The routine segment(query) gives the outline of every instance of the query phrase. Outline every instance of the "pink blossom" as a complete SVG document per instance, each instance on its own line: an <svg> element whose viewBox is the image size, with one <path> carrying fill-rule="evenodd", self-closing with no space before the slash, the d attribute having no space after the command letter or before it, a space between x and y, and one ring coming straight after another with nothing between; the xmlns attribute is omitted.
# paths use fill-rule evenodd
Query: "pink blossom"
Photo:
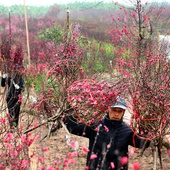
<svg viewBox="0 0 170 170"><path fill-rule="evenodd" d="M33 125L35 127L37 127L39 125L36 121Z"/></svg>
<svg viewBox="0 0 170 170"><path fill-rule="evenodd" d="M90 159L94 159L98 157L97 156L96 154L92 154L90 157Z"/></svg>
<svg viewBox="0 0 170 170"><path fill-rule="evenodd" d="M109 144L108 143L107 148L110 148L111 146L111 144Z"/></svg>
<svg viewBox="0 0 170 170"><path fill-rule="evenodd" d="M29 165L30 161L28 160L22 160L21 167L25 168Z"/></svg>
<svg viewBox="0 0 170 170"><path fill-rule="evenodd" d="M76 163L76 160L75 159L71 159L70 158L69 163L74 164Z"/></svg>
<svg viewBox="0 0 170 170"><path fill-rule="evenodd" d="M69 160L65 158L63 162L64 162L64 166L65 168L69 168Z"/></svg>
<svg viewBox="0 0 170 170"><path fill-rule="evenodd" d="M22 104L22 95L20 93L18 96L18 102L21 102Z"/></svg>
<svg viewBox="0 0 170 170"><path fill-rule="evenodd" d="M93 105L97 105L97 101L95 100L92 102L90 103Z"/></svg>
<svg viewBox="0 0 170 170"><path fill-rule="evenodd" d="M147 20L146 16L144 16L143 19L146 20Z"/></svg>
<svg viewBox="0 0 170 170"><path fill-rule="evenodd" d="M93 116L96 116L98 113L99 112L95 112L94 111Z"/></svg>
<svg viewBox="0 0 170 170"><path fill-rule="evenodd" d="M128 160L128 158L129 157L125 156L121 158L121 164L123 165L127 164Z"/></svg>
<svg viewBox="0 0 170 170"><path fill-rule="evenodd" d="M44 170L46 169L42 166L41 168L40 166L40 170Z"/></svg>
<svg viewBox="0 0 170 170"><path fill-rule="evenodd" d="M89 119L89 124L93 124L95 120L94 119L93 117L90 121Z"/></svg>
<svg viewBox="0 0 170 170"><path fill-rule="evenodd" d="M18 156L18 152L16 151L10 151L10 154L11 158L16 158Z"/></svg>
<svg viewBox="0 0 170 170"><path fill-rule="evenodd" d="M54 161L53 164L55 166L59 163L56 161Z"/></svg>
<svg viewBox="0 0 170 170"><path fill-rule="evenodd" d="M70 158L75 157L79 154L76 152L71 152L73 153L69 152L67 156Z"/></svg>
<svg viewBox="0 0 170 170"><path fill-rule="evenodd" d="M139 162L135 162L134 164L133 162L133 169L135 170L139 170L140 166Z"/></svg>
<svg viewBox="0 0 170 170"><path fill-rule="evenodd" d="M168 155L170 155L170 149L167 151Z"/></svg>
<svg viewBox="0 0 170 170"><path fill-rule="evenodd" d="M87 147L83 146L82 147L83 154L87 154L89 151L89 149Z"/></svg>
<svg viewBox="0 0 170 170"><path fill-rule="evenodd" d="M108 132L109 132L109 131L108 127L104 125L105 131Z"/></svg>
<svg viewBox="0 0 170 170"><path fill-rule="evenodd" d="M12 145L9 143L6 144L9 150L12 149Z"/></svg>
<svg viewBox="0 0 170 170"><path fill-rule="evenodd" d="M0 162L0 169L2 170L6 170L6 169Z"/></svg>
<svg viewBox="0 0 170 170"><path fill-rule="evenodd" d="M43 151L48 151L50 149L46 147L45 148L44 146Z"/></svg>
<svg viewBox="0 0 170 170"><path fill-rule="evenodd" d="M79 145L77 141L72 141L71 143L71 147L76 150L79 148Z"/></svg>
<svg viewBox="0 0 170 170"><path fill-rule="evenodd" d="M7 132L7 139L9 140L13 140L14 138L13 134L9 132L8 134Z"/></svg>
<svg viewBox="0 0 170 170"><path fill-rule="evenodd" d="M37 140L40 138L40 135L36 135L34 139Z"/></svg>
<svg viewBox="0 0 170 170"><path fill-rule="evenodd" d="M98 132L100 128L99 126L95 128L95 132L96 130Z"/></svg>
<svg viewBox="0 0 170 170"><path fill-rule="evenodd" d="M24 135L22 135L21 138L21 140L23 144L27 144L27 137Z"/></svg>
<svg viewBox="0 0 170 170"><path fill-rule="evenodd" d="M31 145L34 141L34 139L29 139L28 142L28 146L32 146Z"/></svg>
<svg viewBox="0 0 170 170"><path fill-rule="evenodd" d="M54 168L50 166L51 167L47 167L47 170L54 170Z"/></svg>
<svg viewBox="0 0 170 170"><path fill-rule="evenodd" d="M89 166L87 166L86 165L85 170L89 170Z"/></svg>
<svg viewBox="0 0 170 170"><path fill-rule="evenodd" d="M40 156L38 156L38 160L41 162L39 163L43 163L44 162L44 158Z"/></svg>
<svg viewBox="0 0 170 170"><path fill-rule="evenodd" d="M36 148L39 149L40 147L40 145L37 145Z"/></svg>
<svg viewBox="0 0 170 170"><path fill-rule="evenodd" d="M111 161L110 165L113 170L115 167L114 163L112 162Z"/></svg>
<svg viewBox="0 0 170 170"><path fill-rule="evenodd" d="M48 92L51 93L55 92L54 91L54 89L50 88Z"/></svg>
<svg viewBox="0 0 170 170"><path fill-rule="evenodd" d="M132 148L130 148L129 154L132 158L134 155L134 149Z"/></svg>
<svg viewBox="0 0 170 170"><path fill-rule="evenodd" d="M83 101L82 100L81 97L77 98L78 103L79 102Z"/></svg>
<svg viewBox="0 0 170 170"><path fill-rule="evenodd" d="M5 124L6 120L3 118L1 118L0 121L0 123Z"/></svg>

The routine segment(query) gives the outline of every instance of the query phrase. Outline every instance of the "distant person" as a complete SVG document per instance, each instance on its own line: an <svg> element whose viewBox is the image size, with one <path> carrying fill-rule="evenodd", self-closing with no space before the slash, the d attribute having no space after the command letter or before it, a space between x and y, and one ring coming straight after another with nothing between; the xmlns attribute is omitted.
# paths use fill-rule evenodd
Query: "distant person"
<svg viewBox="0 0 170 170"><path fill-rule="evenodd" d="M142 148L144 144L144 140L140 139L139 137L135 135L131 128L123 121L123 117L127 106L125 100L117 96L117 100L111 104L108 112L101 122L98 123L95 127L91 127L86 125L82 123L75 123L78 121L73 117L75 117L73 108L66 113L66 117L64 121L69 131L73 134L80 136L87 137L89 140L89 151L87 155L86 168L88 170L128 170L128 146L130 145L137 148ZM149 147L150 142L148 141L145 146L146 148Z"/></svg>
<svg viewBox="0 0 170 170"><path fill-rule="evenodd" d="M22 92L24 91L24 81L22 76L24 69L24 67L23 66L19 64L15 64L13 74L12 76L9 76L8 73L4 73L2 76L1 82L1 86L4 87L7 85L8 86L7 90L8 88L6 99L9 115L9 119L10 127L13 128L18 126L19 116L22 96Z"/></svg>

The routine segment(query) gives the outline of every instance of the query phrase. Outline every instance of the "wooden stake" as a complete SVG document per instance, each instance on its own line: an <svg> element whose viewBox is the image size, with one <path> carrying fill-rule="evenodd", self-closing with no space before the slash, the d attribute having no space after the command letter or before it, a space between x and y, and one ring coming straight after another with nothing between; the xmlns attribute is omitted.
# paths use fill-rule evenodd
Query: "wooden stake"
<svg viewBox="0 0 170 170"><path fill-rule="evenodd" d="M70 15L69 17L70 10L69 12L69 7L67 7L67 30L69 33L70 21Z"/></svg>
<svg viewBox="0 0 170 170"><path fill-rule="evenodd" d="M11 38L12 34L11 27L11 18L10 9L9 11L9 38L10 52L11 55Z"/></svg>
<svg viewBox="0 0 170 170"><path fill-rule="evenodd" d="M27 55L28 59L28 66L30 67L31 62L30 59L30 49L29 40L29 36L28 25L27 18L26 5L25 0L24 1L24 11L25 21L26 33L27 47L27 53L28 57Z"/></svg>

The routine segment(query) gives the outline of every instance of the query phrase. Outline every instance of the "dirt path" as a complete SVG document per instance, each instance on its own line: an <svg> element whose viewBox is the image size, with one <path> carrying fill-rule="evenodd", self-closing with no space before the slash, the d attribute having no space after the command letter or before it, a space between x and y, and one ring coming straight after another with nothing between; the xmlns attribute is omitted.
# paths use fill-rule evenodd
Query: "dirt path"
<svg viewBox="0 0 170 170"><path fill-rule="evenodd" d="M41 147L48 147L49 150L46 152L42 152L43 157L44 156L46 167L47 168L54 164L54 161L56 161L61 170L65 170L68 168L64 168L64 163L66 159L70 161L74 159L76 163L70 163L68 169L71 170L85 170L86 154L85 156L82 152L81 147L84 146L88 147L88 139L84 138L85 137L80 137L73 135L70 134L70 143L73 141L77 141L79 145L78 153L78 157L75 157L72 159L68 157L68 153L74 152L74 151L68 144L66 137L67 134L63 127L59 131L49 138L45 139L41 145ZM153 165L153 161L152 152L151 148L148 148L144 153L144 154L141 158L140 155L140 150L135 148L134 152L134 156L130 157L129 164L129 170L133 170L133 163L139 162L140 166L140 170L151 170ZM170 168L170 155L167 154L167 150L163 147L162 154L162 158L164 169L162 170L169 170ZM37 170L40 168L40 164L37 163L37 160L33 160L31 166L31 170ZM32 145L31 150L31 152L34 148L36 152L40 153L40 147L39 149L34 145ZM157 161L157 165L159 166L159 161ZM129 147L130 151L132 147ZM157 169L160 170L160 168Z"/></svg>

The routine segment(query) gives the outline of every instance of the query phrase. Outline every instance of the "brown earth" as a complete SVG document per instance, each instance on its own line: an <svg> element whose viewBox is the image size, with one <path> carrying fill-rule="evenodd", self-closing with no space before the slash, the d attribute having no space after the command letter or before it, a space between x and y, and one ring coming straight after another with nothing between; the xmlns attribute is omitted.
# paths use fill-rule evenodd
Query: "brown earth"
<svg viewBox="0 0 170 170"><path fill-rule="evenodd" d="M53 164L54 161L57 161L60 168L60 170L64 170L68 168L64 168L63 163L64 158L68 158L67 154L74 151L67 143L66 135L66 131L62 127L59 131L49 138L46 138L42 143L42 145L49 148L49 149L50 150L45 153L43 153L45 157L46 161L46 167L48 167ZM140 170L152 170L153 164L153 160L151 147L149 147L144 153L142 157L140 155L140 150L135 149L134 157L130 157L129 164L129 170L133 170L133 163L138 162L139 162L140 166ZM70 164L68 169L71 170L84 170L85 168L86 155L82 154L81 147L84 146L88 147L88 139L70 134L70 141L78 141L79 145L78 154L78 156L74 158L77 162L74 164ZM162 151L163 170L170 170L170 155L167 154L167 149L163 148ZM40 166L36 163L38 162L34 160L31 166L31 170L36 170L40 168ZM156 170L160 170L159 166L159 162L157 159L157 163L158 169ZM34 148L36 152L36 150L33 145L31 150ZM131 148L130 146L129 149Z"/></svg>

